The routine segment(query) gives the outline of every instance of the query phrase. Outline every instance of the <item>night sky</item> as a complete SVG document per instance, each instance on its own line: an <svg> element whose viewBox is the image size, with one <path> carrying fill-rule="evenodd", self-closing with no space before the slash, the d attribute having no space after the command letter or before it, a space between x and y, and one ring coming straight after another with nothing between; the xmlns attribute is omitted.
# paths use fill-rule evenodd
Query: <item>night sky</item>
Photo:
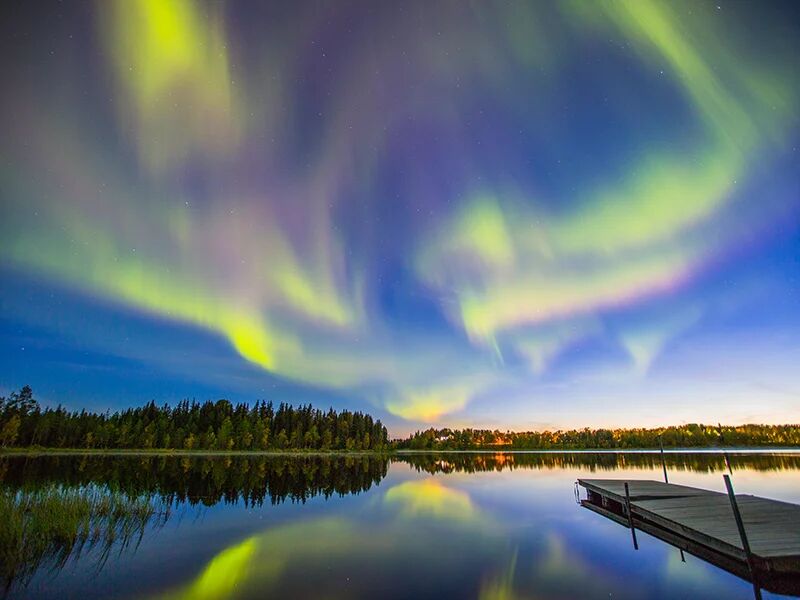
<svg viewBox="0 0 800 600"><path fill-rule="evenodd" d="M800 12L792 2L455 2L209 2L105 0L91 2L3 2L0 17L0 394L30 383L42 403L103 410L183 398L286 401L369 411L399 434L427 425L524 428L800 421Z"/></svg>

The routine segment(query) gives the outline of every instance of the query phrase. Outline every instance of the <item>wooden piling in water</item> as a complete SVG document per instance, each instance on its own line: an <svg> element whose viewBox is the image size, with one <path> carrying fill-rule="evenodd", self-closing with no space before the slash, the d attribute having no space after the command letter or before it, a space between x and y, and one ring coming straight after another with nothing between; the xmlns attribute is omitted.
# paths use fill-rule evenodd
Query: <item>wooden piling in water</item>
<svg viewBox="0 0 800 600"><path fill-rule="evenodd" d="M625 490L626 506L626 510L628 517L629 525L635 550L638 550L638 544L636 536L635 529L633 522L633 516L631 504L630 500L629 485L626 481L624 485Z"/></svg>
<svg viewBox="0 0 800 600"><path fill-rule="evenodd" d="M754 589L754 595L757 600L761 600L761 592L754 563L751 548L747 536L744 524L733 489L729 474L723 476L731 506L744 550Z"/></svg>

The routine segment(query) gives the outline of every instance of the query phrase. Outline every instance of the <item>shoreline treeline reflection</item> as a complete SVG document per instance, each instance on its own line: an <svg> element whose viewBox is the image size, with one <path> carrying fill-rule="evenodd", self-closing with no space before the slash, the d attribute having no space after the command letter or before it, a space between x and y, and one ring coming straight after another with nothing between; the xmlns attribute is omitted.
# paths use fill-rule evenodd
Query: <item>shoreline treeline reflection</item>
<svg viewBox="0 0 800 600"><path fill-rule="evenodd" d="M663 458L657 453L605 453L581 452L571 453L549 452L518 453L500 452L495 453L479 452L460 453L455 452L427 452L394 456L393 460L409 463L419 471L431 473L498 471L517 469L585 469L589 471L613 471L623 469L638 469L649 470L661 468ZM709 473L740 469L764 471L800 470L800 454L788 453L758 453L754 454L738 453L664 453L663 460L669 470L701 472Z"/></svg>
<svg viewBox="0 0 800 600"><path fill-rule="evenodd" d="M278 504L287 501L302 503L316 496L348 495L367 491L386 476L390 463L405 463L416 470L431 473L498 471L517 469L584 469L590 471L612 471L622 469L660 469L662 458L658 453L478 453L432 452L390 455L189 455L175 456L153 455L42 455L34 458L22 455L0 456L0 484L4 489L31 490L53 485L71 488L95 485L132 496L155 495L162 502L212 506L220 502L231 503L242 502L246 505ZM758 471L800 470L800 453L665 453L663 458L669 470L708 472L743 469Z"/></svg>
<svg viewBox="0 0 800 600"><path fill-rule="evenodd" d="M86 455L70 456L46 455L35 458L11 457L0 458L0 484L16 488L31 489L54 483L70 487L94 484L131 495L154 494L164 501L212 506L220 502L231 503L241 501L246 505L278 504L286 501L303 502L320 494L326 498L334 495L344 496L365 491L385 477L389 461L377 456L212 456L208 455L174 456L141 456Z"/></svg>

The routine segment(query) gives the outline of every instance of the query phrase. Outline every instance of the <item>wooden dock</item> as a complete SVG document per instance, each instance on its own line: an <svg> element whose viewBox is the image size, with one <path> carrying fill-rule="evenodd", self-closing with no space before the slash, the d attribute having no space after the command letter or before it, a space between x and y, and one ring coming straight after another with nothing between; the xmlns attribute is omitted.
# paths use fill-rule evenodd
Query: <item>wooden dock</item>
<svg viewBox="0 0 800 600"><path fill-rule="evenodd" d="M690 487L645 480L579 479L578 484L587 490L587 497L580 505L626 526L641 530L749 581L754 582L728 494ZM778 593L800 594L800 506L750 495L735 495L750 548L750 558L759 587ZM626 506L625 483L628 484L630 500L630 521Z"/></svg>

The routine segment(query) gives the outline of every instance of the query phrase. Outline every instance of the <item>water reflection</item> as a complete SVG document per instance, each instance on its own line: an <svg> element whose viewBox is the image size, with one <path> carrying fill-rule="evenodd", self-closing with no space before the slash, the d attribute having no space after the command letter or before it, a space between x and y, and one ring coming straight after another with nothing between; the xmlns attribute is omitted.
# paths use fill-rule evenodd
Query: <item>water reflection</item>
<svg viewBox="0 0 800 600"><path fill-rule="evenodd" d="M408 481L390 488L384 496L384 500L387 504L397 506L399 517L411 519L423 517L432 517L442 520L459 520L466 521L476 519L477 512L469 496L464 492L446 487L439 479L430 478L420 481Z"/></svg>
<svg viewBox="0 0 800 600"><path fill-rule="evenodd" d="M627 469L649 470L660 469L662 465L662 456L655 452L623 453L607 452L603 453L587 452L566 453L548 452L533 453L417 453L401 455L393 459L409 463L423 472L434 473L500 471L518 469L550 470L555 469L579 469L591 472ZM663 454L666 467L671 471L688 471L700 473L720 473L732 470L767 471L800 470L800 454L786 453L713 453L707 452L685 453L668 453Z"/></svg>
<svg viewBox="0 0 800 600"><path fill-rule="evenodd" d="M234 591L237 598L280 597L314 597L369 598L378 595L389 598L476 597L486 600L537 598L608 598L607 589L615 589L614 598L646 598L647 588L626 583L619 575L583 558L566 536L553 531L530 531L523 541L513 534L517 524L513 519L503 519L477 507L464 491L450 487L435 478L397 483L386 491L382 502L371 507L369 518L357 517L322 518L270 529L221 551L206 566L196 580L179 589L155 597L168 599L225 598ZM243 558L228 570L230 556Z"/></svg>
<svg viewBox="0 0 800 600"><path fill-rule="evenodd" d="M642 552L632 553L625 530L573 505L572 484L577 476L599 471L619 471L650 479L662 469L658 454L450 454L378 456L84 456L0 457L0 487L9 499L47 492L52 513L68 512L70 494L90 493L115 499L114 515L139 514L122 529L131 532L127 539L103 534L104 520L92 517L99 535L94 560L52 537L49 561L33 560L4 575L12 596L65 597L80 590L82 597L216 598L281 597L363 597L596 598L748 597L741 581L691 557L683 564L675 553L642 539ZM800 473L800 454L730 454L730 467L739 477L758 476L759 481L794 486ZM671 476L715 480L729 468L723 456L713 454L667 454L666 459ZM0 547L25 561L24 542L7 531L9 519L0 519ZM70 562L74 568L59 576L59 570ZM108 521L116 533L122 521ZM78 576L94 569L91 580ZM38 528L44 541L50 533Z"/></svg>
<svg viewBox="0 0 800 600"><path fill-rule="evenodd" d="M144 494L158 496L162 501L212 506L220 502L232 504L242 501L246 506L260 505L266 502L277 504L285 501L304 502L318 495L324 496L356 494L367 490L387 475L388 459L374 456L264 456L196 455L175 457L146 455L45 455L37 458L13 457L0 458L0 483L13 488L33 488L52 483L70 487L96 484L133 496Z"/></svg>
<svg viewBox="0 0 800 600"><path fill-rule="evenodd" d="M442 590L447 597L467 597L474 582L462 573L464 556L452 553L452 543L470 549L470 562L502 571L509 552L509 545L501 527L473 506L467 494L430 478L422 481L409 481L392 486L383 495L382 501L371 506L368 514L322 517L270 528L224 549L209 561L197 578L186 585L155 597L167 599L206 599L227 598L235 589L236 597L254 598L267 597L374 597L380 589L382 597L423 597L431 595L431 590Z"/></svg>
<svg viewBox="0 0 800 600"><path fill-rule="evenodd" d="M46 455L38 458L0 457L0 583L6 592L24 588L36 570L58 570L81 559L93 569L103 568L113 546L120 553L136 549L137 543L147 532L167 521L174 509L183 505L213 506L219 503L259 506L266 502L277 504L287 501L302 503L318 495L325 497L350 495L366 491L386 475L388 464L387 459L370 457L316 457L146 456ZM234 572L226 565L225 572Z"/></svg>

